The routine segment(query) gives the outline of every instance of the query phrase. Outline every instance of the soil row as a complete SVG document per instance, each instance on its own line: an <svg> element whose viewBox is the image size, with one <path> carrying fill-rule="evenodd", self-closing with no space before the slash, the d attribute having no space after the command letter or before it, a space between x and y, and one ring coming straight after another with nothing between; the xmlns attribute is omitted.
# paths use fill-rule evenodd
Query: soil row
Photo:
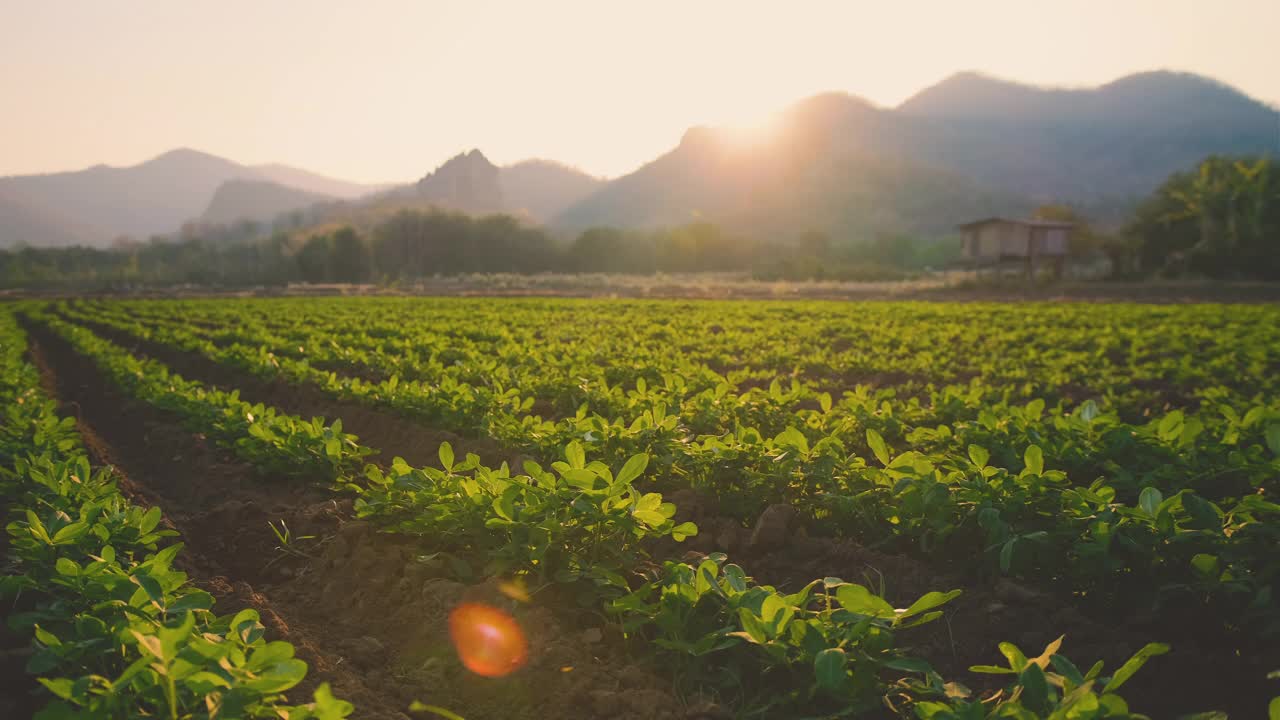
<svg viewBox="0 0 1280 720"><path fill-rule="evenodd" d="M412 540L374 532L366 523L351 519L350 504L316 485L264 475L182 428L177 417L121 394L90 359L77 354L65 341L37 324L27 323L32 359L40 369L45 390L59 400L63 414L74 417L94 464L111 465L120 473L122 490L139 504L160 507L186 547L180 555L180 568L217 599L216 612L229 613L249 606L258 610L272 638L290 641L311 668L306 684L290 692L295 701L305 701L319 682L330 682L336 695L356 704L358 718L403 720L413 699L450 708L471 720L516 717L628 717L636 720L690 718L685 704L660 689L663 683L615 654L595 635L562 631L549 609L529 606L514 611L530 638L530 665L511 677L495 680L469 675L457 663L447 635L447 613L467 601L502 602L494 585L467 586L447 579L447 569L420 561ZM269 524L285 521L295 537L315 536L296 545L306 557L282 554Z"/></svg>
<svg viewBox="0 0 1280 720"><path fill-rule="evenodd" d="M63 414L74 417L93 464L114 466L122 489L134 503L162 508L168 525L179 532L185 547L179 564L198 586L214 595L219 613L245 607L257 608L273 637L291 642L311 668L307 686L295 691L301 700L318 682L329 681L338 695L357 703L365 717L399 718L404 716L386 704L384 691L371 689L340 653L333 650L347 634L340 625L309 627L262 589L293 571L289 566L266 566L277 555L275 538L268 524L290 517L294 532L333 532L341 521L339 507L324 491L296 481L261 477L250 467L225 456L203 438L183 430L177 418L121 394L88 358L78 355L65 341L36 324L28 324L32 360L40 370L45 391L58 399Z"/></svg>
<svg viewBox="0 0 1280 720"><path fill-rule="evenodd" d="M469 452L477 453L486 463L496 465L504 460L513 461L520 457L493 440L426 426L412 419L356 402L337 399L310 385L263 379L189 351L140 338L112 327L86 320L65 318L128 350L136 356L153 358L184 377L224 391L239 390L241 398L250 403L272 406L283 412L305 418L318 417L342 420L344 431L357 435L362 444L380 451L378 461L387 463L398 455L414 466L437 465L439 444L448 441L460 457Z"/></svg>

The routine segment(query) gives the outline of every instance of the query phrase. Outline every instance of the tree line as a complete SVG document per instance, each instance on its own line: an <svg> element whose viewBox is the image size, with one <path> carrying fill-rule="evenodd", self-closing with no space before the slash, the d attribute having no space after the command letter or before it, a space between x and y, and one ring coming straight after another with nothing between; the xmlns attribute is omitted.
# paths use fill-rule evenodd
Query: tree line
<svg viewBox="0 0 1280 720"><path fill-rule="evenodd" d="M176 237L119 243L111 248L23 248L0 251L0 286L84 290L144 286L269 286L290 283L395 283L438 274L481 273L601 272L605 273L748 272L761 279L813 279L886 280L946 266L960 251L957 240L882 236L863 242L836 240L819 231L801 231L793 237L763 241L704 221L648 232L604 227L589 229L566 241L507 215L473 216L434 209L404 209L383 214L361 227L336 223L306 228L276 226L267 236L254 238L255 225L187 227ZM1067 206L1042 206L1037 216L1076 222L1072 253L1078 259L1108 258L1114 276L1127 278L1196 275L1214 278L1280 280L1280 164L1269 158L1210 158L1192 171L1173 175L1134 211L1128 223L1107 233L1094 229L1080 213Z"/></svg>
<svg viewBox="0 0 1280 720"><path fill-rule="evenodd" d="M187 228L178 238L121 243L111 248L24 248L0 252L0 286L11 287L89 290L149 286L273 286L296 282L321 283L397 283L440 274L485 273L599 272L603 273L748 272L765 279L803 279L812 278L881 279L905 274L913 265L929 261L929 252L917 253L917 245L936 253L940 245L907 238L885 238L860 246L836 246L826 234L811 231L781 242L762 242L704 221L651 232L594 227L569 240L559 240L541 228L528 226L509 215L472 216L439 210L406 209L396 212L365 229L339 223L300 231L278 230L260 239L243 239L243 228L207 227L203 233Z"/></svg>

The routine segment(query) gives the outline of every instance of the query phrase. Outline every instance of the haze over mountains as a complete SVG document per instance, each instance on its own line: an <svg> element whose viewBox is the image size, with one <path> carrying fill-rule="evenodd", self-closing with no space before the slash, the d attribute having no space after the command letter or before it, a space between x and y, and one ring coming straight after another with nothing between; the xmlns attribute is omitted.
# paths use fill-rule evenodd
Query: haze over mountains
<svg viewBox="0 0 1280 720"><path fill-rule="evenodd" d="M104 244L120 234L141 238L174 231L187 220L227 223L246 218L265 222L285 212L324 202L429 204L471 213L505 212L567 232L595 225L650 227L707 219L746 233L793 235L808 229L824 230L839 238L864 237L872 233L943 233L957 223L980 215L1025 212L1045 202L1070 202L1103 216L1134 203L1174 172L1189 169L1209 154L1254 154L1277 151L1280 129L1278 110L1214 81L1188 73L1154 72L1129 76L1095 89L1044 89L969 73L956 74L893 108L880 108L851 95L832 93L807 98L782 112L772 132L749 138L729 128L693 128L673 150L631 173L607 182L544 159L499 168L476 149L456 156L414 184L376 187L346 182L279 165L249 166L190 150L177 150L130 168L95 167L77 172L0 178L0 245Z"/></svg>
<svg viewBox="0 0 1280 720"><path fill-rule="evenodd" d="M276 182L234 179L219 185L208 206L198 219L205 223L229 224L243 220L268 220L288 211L334 200L334 196L309 191Z"/></svg>
<svg viewBox="0 0 1280 720"><path fill-rule="evenodd" d="M556 219L564 226L671 224L706 216L737 228L779 232L819 229L839 235L887 232L936 233L968 218L998 213L1020 213L1047 202L1077 203L1102 214L1147 194L1173 172L1189 169L1209 154L1254 154L1277 150L1280 112L1225 86L1195 75L1155 72L1130 76L1091 90L1040 89L970 73L957 74L888 110L846 94L822 94L797 103L782 114L776 134L745 147L731 130L691 129L677 148L638 170L615 180Z"/></svg>
<svg viewBox="0 0 1280 720"><path fill-rule="evenodd" d="M1189 169L1209 154L1251 154L1280 151L1280 112L1212 79L1185 73L1149 72L1127 76L1095 89L1040 89L970 73L960 73L908 99L896 110L908 123L907 142L933 156L941 166L963 170L982 183L1022 190L1041 200L1056 198L1085 201L1113 196L1145 194L1174 171Z"/></svg>
<svg viewBox="0 0 1280 720"><path fill-rule="evenodd" d="M301 170L278 165L248 166L194 150L178 149L131 167L96 166L80 171L0 178L0 246L24 242L31 245L82 244L102 245L123 234L139 239L177 230L182 224L203 214L224 182L249 180L264 183L285 183L296 189L315 194L341 193L344 197L354 197L378 190L380 186L367 186L328 178Z"/></svg>

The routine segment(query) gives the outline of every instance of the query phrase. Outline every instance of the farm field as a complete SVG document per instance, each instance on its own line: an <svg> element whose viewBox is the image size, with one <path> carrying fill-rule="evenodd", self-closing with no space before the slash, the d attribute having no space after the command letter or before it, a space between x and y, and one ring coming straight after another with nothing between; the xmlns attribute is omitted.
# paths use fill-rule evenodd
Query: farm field
<svg viewBox="0 0 1280 720"><path fill-rule="evenodd" d="M6 406L0 484L6 511L3 652L3 717L184 717L393 718L454 713L465 718L913 717L918 719L1280 717L1280 306L1191 305L437 298L336 298L24 301L0 307L0 399ZM487 607L513 619L528 646L469 656L455 609Z"/></svg>

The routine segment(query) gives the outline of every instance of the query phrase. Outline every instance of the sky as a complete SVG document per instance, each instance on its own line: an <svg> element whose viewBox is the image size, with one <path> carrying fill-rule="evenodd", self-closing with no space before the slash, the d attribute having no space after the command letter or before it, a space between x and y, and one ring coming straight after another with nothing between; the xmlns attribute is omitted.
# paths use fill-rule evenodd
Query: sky
<svg viewBox="0 0 1280 720"><path fill-rule="evenodd" d="M95 164L132 165L176 147L191 147L249 164L279 162L358 182L415 180L458 152L477 147L498 164L545 156L607 178L626 173L675 146L689 126L756 124L795 100L823 91L846 91L889 107L957 71L975 70L1018 81L1053 86L1093 86L1142 70L1173 69L1209 75L1273 105L1280 100L1280 53L1273 34L1280 25L1280 3L1275 0L1129 0L913 2L725 2L702 0L630 2L339 0L132 0L0 0L0 175L71 170Z"/></svg>

